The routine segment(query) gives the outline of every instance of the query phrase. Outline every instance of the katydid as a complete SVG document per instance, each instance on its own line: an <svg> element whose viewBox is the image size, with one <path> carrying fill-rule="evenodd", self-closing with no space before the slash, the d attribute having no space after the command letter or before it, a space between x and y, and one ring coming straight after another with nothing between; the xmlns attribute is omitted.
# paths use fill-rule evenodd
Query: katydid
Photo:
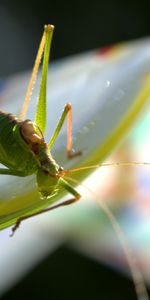
<svg viewBox="0 0 150 300"><path fill-rule="evenodd" d="M44 30L37 55L23 105L19 117L14 116L10 113L0 111L0 163L4 165L7 168L0 168L0 174L7 175L11 175L23 177L34 174L36 175L38 190L42 199L52 198L54 196L59 192L60 188L63 188L74 196L72 198L62 203L54 205L54 206L47 209L45 211L53 209L57 207L70 204L79 200L81 196L68 181L64 179L64 175L70 173L98 167L113 165L120 166L124 165L125 166L133 164L136 165L143 165L143 163L132 163L128 162L107 164L100 164L92 166L87 166L70 170L65 170L60 166L57 163L52 156L50 152L59 134L64 122L67 116L67 148L66 146L67 157L70 159L82 154L81 151L72 153L72 108L70 103L66 104L63 112L59 120L55 130L48 144L44 141L44 136L46 125L46 94L47 76L49 57L52 38L54 29L54 25L45 25ZM30 99L42 57L43 56L43 62L41 79L39 95L36 113L34 122L30 120L24 120L26 115ZM13 229L13 233L19 225L21 221L33 215L28 215L19 218ZM40 212L33 214L36 215L42 212Z"/></svg>
<svg viewBox="0 0 150 300"><path fill-rule="evenodd" d="M12 229L12 236L22 221L31 217L65 205L71 204L79 200L81 196L75 188L68 182L69 180L78 184L78 181L69 177L64 180L64 175L73 172L81 171L86 169L97 168L104 166L109 166L114 165L118 166L139 165L149 165L149 163L133 163L129 162L106 164L100 164L92 166L87 166L70 170L65 170L55 161L50 152L59 134L64 122L67 116L67 156L69 159L82 154L81 151L72 153L72 111L71 104L66 104L62 114L50 141L46 144L44 137L46 122L46 93L47 75L50 50L54 26L46 24L39 48L26 94L23 106L19 118L13 115L2 111L0 111L0 161L6 168L0 168L0 174L7 175L11 175L23 177L34 174L36 175L38 190L42 199L53 198L59 191L62 187L74 197L61 203L55 204L42 211L20 217ZM118 223L106 204L98 201L114 228L119 238L124 250L133 278L138 299L148 299L148 297L141 273L137 267L126 239ZM30 120L24 120L28 107L30 98L37 74L43 54L44 53L42 72L39 96L36 114L34 122ZM91 192L89 188L85 188L94 195L94 198L97 198L95 194Z"/></svg>
<svg viewBox="0 0 150 300"><path fill-rule="evenodd" d="M44 31L37 55L31 78L21 113L20 114L19 118L11 114L0 111L0 162L8 168L0 168L0 174L7 175L11 175L24 177L29 175L36 174L38 188L41 198L45 199L46 198L52 197L58 193L60 188L63 188L73 195L73 197L67 201L56 205L56 207L64 205L70 204L80 199L80 195L63 177L63 168L58 165L51 155L50 151L62 127L66 117L68 117L68 127L67 134L68 138L67 145L67 155L69 159L82 153L80 152L72 153L72 138L71 134L72 128L71 104L66 104L63 112L57 125L53 135L49 143L46 143L44 139L44 135L46 124L46 92L47 74L50 49L54 27L51 25L44 26ZM24 119L28 106L30 97L43 53L44 53L40 89L35 121L25 120ZM25 217L21 217L12 230L15 231L19 224Z"/></svg>
<svg viewBox="0 0 150 300"><path fill-rule="evenodd" d="M42 199L52 198L63 188L74 196L65 202L58 204L44 210L47 211L61 206L70 204L78 200L82 197L78 192L68 181L64 179L64 175L70 173L98 167L113 165L120 166L124 165L125 166L133 164L136 165L141 165L144 163L132 163L128 162L107 164L100 164L92 166L87 166L70 170L65 170L55 161L50 152L59 134L64 122L67 116L67 143L66 152L69 159L82 154L81 151L72 153L72 108L70 103L66 104L63 112L59 120L55 130L48 144L44 141L44 136L46 125L46 94L47 76L49 57L52 38L54 29L54 25L45 25L44 30L37 55L23 105L19 117L13 115L2 111L0 111L0 163L4 165L7 168L0 168L0 174L7 175L11 175L23 177L34 174L36 175L38 190ZM30 99L38 71L38 70L43 55L43 62L41 80L39 95L36 113L34 122L25 118L29 104ZM39 212L32 215L27 215L19 218L12 230L12 234L16 230L22 220L23 220L42 212Z"/></svg>

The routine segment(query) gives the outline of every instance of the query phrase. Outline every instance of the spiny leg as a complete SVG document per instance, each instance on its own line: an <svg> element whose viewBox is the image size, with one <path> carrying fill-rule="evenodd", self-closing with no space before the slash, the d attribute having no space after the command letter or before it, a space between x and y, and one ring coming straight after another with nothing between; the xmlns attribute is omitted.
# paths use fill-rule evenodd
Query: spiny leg
<svg viewBox="0 0 150 300"><path fill-rule="evenodd" d="M46 27L45 25L46 38L44 51L44 55L42 69L41 81L40 85L40 89L37 107L35 118L35 122L38 127L39 127L43 134L43 136L45 131L46 125L46 95L47 77L48 67L50 52L51 43L53 34L54 26L52 25L47 25Z"/></svg>
<svg viewBox="0 0 150 300"><path fill-rule="evenodd" d="M34 213L30 215L24 216L18 219L16 223L12 228L12 234L11 232L10 237L12 237L17 229L18 229L22 221L23 221L30 218L55 209L60 207L69 205L74 203L78 201L81 197L81 196L68 182L61 178L60 181L60 186L62 187L72 194L74 197L70 199L63 201L65 202L59 203L53 206L38 212Z"/></svg>
<svg viewBox="0 0 150 300"><path fill-rule="evenodd" d="M73 158L82 154L81 150L74 153L72 153L72 107L70 103L66 104L62 114L59 120L53 135L48 145L48 149L51 150L52 146L54 145L55 141L58 136L66 118L67 116L67 145L66 150L67 156L69 159Z"/></svg>
<svg viewBox="0 0 150 300"><path fill-rule="evenodd" d="M33 69L30 80L25 97L23 105L21 111L19 115L19 117L22 121L24 119L27 111L30 99L35 82L37 75L39 67L42 57L44 49L45 44L45 40L46 36L45 29L41 40L39 47L37 55L35 61Z"/></svg>

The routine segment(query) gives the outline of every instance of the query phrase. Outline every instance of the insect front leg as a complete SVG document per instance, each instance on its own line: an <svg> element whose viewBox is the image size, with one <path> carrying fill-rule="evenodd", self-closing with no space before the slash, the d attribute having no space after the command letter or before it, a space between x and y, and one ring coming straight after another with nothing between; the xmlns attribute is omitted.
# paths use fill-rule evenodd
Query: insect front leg
<svg viewBox="0 0 150 300"><path fill-rule="evenodd" d="M52 148L58 136L66 118L67 116L67 143L66 152L67 156L69 159L73 158L82 154L81 150L74 153L72 153L72 107L70 103L66 104L63 112L59 120L53 135L48 145L49 151Z"/></svg>
<svg viewBox="0 0 150 300"><path fill-rule="evenodd" d="M23 221L30 218L55 209L60 207L69 205L74 203L78 201L81 197L81 196L68 182L61 178L60 179L60 187L62 187L74 196L74 197L65 201L61 203L59 203L41 211L34 213L30 215L24 216L18 219L16 223L12 228L12 234L11 232L10 237L12 237L17 229L18 229L22 221Z"/></svg>

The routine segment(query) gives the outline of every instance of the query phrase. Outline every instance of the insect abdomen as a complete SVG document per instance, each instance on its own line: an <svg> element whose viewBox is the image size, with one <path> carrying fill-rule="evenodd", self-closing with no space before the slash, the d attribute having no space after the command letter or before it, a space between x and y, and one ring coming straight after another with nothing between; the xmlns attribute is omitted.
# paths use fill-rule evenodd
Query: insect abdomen
<svg viewBox="0 0 150 300"><path fill-rule="evenodd" d="M37 169L37 163L31 151L26 146L24 147L15 139L13 130L14 130L15 125L16 126L20 127L20 123L16 116L0 111L0 162L9 168L18 170L23 171L28 174L30 174L35 173L35 169Z"/></svg>

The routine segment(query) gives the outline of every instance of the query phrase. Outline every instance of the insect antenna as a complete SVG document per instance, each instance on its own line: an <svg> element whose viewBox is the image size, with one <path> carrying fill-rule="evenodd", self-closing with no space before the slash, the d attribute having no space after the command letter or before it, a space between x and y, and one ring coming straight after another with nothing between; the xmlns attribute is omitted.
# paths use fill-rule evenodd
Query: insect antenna
<svg viewBox="0 0 150 300"><path fill-rule="evenodd" d="M145 283L144 282L143 276L138 266L138 264L135 258L135 256L129 244L125 234L124 233L120 225L112 212L106 204L105 202L99 200L99 199L98 195L93 192L89 187L75 179L65 176L67 180L72 182L81 186L92 195L95 199L97 203L103 211L109 220L112 225L113 228L117 235L124 252L127 261L129 266L134 285L136 294L138 300L149 300L149 298Z"/></svg>
<svg viewBox="0 0 150 300"><path fill-rule="evenodd" d="M21 111L19 115L19 117L22 121L24 119L28 108L29 103L32 93L33 89L36 79L40 64L44 50L45 45L46 35L45 28L42 37L38 51L35 61L33 69L30 80L26 93L23 105Z"/></svg>
<svg viewBox="0 0 150 300"><path fill-rule="evenodd" d="M134 161L136 162L117 162L107 163L103 163L92 165L80 167L72 169L64 170L63 171L64 175L70 173L78 172L79 171L83 171L91 169L94 169L102 167L106 167L110 166L111 168L111 166L120 167L125 166L123 167L132 166L150 166L150 162L138 162Z"/></svg>

